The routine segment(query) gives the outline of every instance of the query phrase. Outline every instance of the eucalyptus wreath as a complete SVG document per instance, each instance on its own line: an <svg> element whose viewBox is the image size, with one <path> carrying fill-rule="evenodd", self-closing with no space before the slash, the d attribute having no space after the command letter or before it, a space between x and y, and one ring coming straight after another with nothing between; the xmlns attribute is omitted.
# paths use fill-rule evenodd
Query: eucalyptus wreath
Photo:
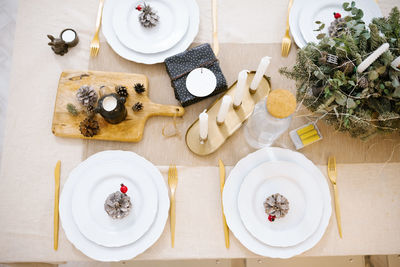
<svg viewBox="0 0 400 267"><path fill-rule="evenodd" d="M297 93L297 101L305 106L317 120L321 119L334 126L337 130L348 132L354 137L365 139L378 133L393 132L400 132L400 73L399 64L394 65L395 59L400 56L400 13L397 7L393 8L388 17L376 18L367 26L363 20L363 11L355 6L355 2L343 3L343 9L351 14L343 18L336 18L328 28L328 34L322 32L326 25L321 22L316 21L319 43L309 43L302 49L298 51L296 63L291 69L285 67L280 69L281 74L296 81ZM383 44L389 43L389 48L362 73L358 72L356 67Z"/></svg>

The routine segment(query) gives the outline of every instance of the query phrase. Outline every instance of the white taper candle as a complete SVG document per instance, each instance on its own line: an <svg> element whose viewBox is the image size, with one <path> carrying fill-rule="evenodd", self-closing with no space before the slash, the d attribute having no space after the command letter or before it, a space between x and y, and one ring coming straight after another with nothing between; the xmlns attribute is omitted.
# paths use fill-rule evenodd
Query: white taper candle
<svg viewBox="0 0 400 267"><path fill-rule="evenodd" d="M242 70L238 75L238 80L236 86L233 104L236 107L240 106L241 103L246 89L246 84L248 73L248 71L246 70Z"/></svg>
<svg viewBox="0 0 400 267"><path fill-rule="evenodd" d="M360 73L364 72L373 62L385 52L389 49L389 45L388 43L384 43L378 48L370 55L363 61L361 63L357 68L357 72Z"/></svg>
<svg viewBox="0 0 400 267"><path fill-rule="evenodd" d="M267 56L262 58L256 72L254 77L251 83L250 88L253 91L255 91L258 87L260 83L262 78L266 71L270 63L270 61L271 57Z"/></svg>
<svg viewBox="0 0 400 267"><path fill-rule="evenodd" d="M231 104L232 100L231 96L227 95L225 95L222 100L222 101L217 117L217 123L220 124L224 123L225 119Z"/></svg>
<svg viewBox="0 0 400 267"><path fill-rule="evenodd" d="M207 115L206 110L204 110L199 116L199 123L200 131L199 129L200 135L200 139L202 140L206 140L208 135L208 113Z"/></svg>

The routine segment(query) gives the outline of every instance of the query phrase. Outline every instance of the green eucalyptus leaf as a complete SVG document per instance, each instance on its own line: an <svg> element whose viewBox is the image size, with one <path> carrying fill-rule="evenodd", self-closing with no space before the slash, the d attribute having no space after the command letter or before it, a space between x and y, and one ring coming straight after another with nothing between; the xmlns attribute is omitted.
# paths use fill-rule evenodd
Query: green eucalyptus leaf
<svg viewBox="0 0 400 267"><path fill-rule="evenodd" d="M351 98L347 98L346 107L350 109L354 109L357 105L355 101Z"/></svg>
<svg viewBox="0 0 400 267"><path fill-rule="evenodd" d="M325 33L321 33L319 34L318 34L316 38L319 40L323 39L326 35Z"/></svg>
<svg viewBox="0 0 400 267"><path fill-rule="evenodd" d="M400 86L396 88L392 95L392 96L396 98L400 98Z"/></svg>
<svg viewBox="0 0 400 267"><path fill-rule="evenodd" d="M350 3L346 2L344 2L342 6L345 11L349 11L352 9L350 8L349 7Z"/></svg>
<svg viewBox="0 0 400 267"><path fill-rule="evenodd" d="M338 104L342 106L345 106L346 104L347 98L344 94L339 91L336 91L334 92L335 102Z"/></svg>
<svg viewBox="0 0 400 267"><path fill-rule="evenodd" d="M370 72L368 76L368 79L371 81L378 79L379 75L377 71L374 70Z"/></svg>

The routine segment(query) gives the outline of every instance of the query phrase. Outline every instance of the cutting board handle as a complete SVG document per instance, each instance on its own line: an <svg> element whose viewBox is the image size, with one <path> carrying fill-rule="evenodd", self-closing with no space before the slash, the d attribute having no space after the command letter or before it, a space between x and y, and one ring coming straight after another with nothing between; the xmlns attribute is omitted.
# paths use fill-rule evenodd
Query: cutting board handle
<svg viewBox="0 0 400 267"><path fill-rule="evenodd" d="M170 105L165 105L152 103L152 105L154 112L152 112L151 116L171 116L171 117L176 115L176 116L180 117L184 115L185 111L183 107Z"/></svg>

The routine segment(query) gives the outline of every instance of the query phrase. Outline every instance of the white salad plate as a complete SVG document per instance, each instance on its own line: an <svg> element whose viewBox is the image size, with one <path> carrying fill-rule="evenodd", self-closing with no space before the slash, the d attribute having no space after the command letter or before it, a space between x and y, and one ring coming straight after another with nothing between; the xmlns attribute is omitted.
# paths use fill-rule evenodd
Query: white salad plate
<svg viewBox="0 0 400 267"><path fill-rule="evenodd" d="M272 147L268 147L250 154L239 161L230 173L224 187L223 196L223 205L227 223L231 231L240 242L251 251L259 255L275 258L289 258L302 253L316 245L322 237L330 220L332 210L331 205L331 199L329 187L326 179L317 166L316 166L302 154L286 149ZM303 168L312 175L312 177L318 185L323 201L323 214L319 224L315 232L302 242L296 245L288 247L277 247L264 244L253 236L246 228L241 219L238 207L238 196L242 182L249 173L259 165L270 161L282 161L295 163Z"/></svg>
<svg viewBox="0 0 400 267"><path fill-rule="evenodd" d="M138 52L145 53L155 53L167 50L178 43L186 33L189 24L188 9L184 1L185 0L147 0L145 3L153 8L159 17L159 22L155 27L147 28L143 27L139 21L139 14L142 12L135 9L139 4L143 6L143 2L128 0L118 0L114 9L113 22L113 26L118 39L127 47Z"/></svg>
<svg viewBox="0 0 400 267"><path fill-rule="evenodd" d="M147 169L142 167L139 160L134 164L129 160L112 159L112 160L105 161L98 165L92 165L87 167L81 171L81 181L76 185L72 198L72 211L74 220L80 231L86 238L100 245L111 247L117 247L126 245L134 242L147 232L154 220L157 212L158 204L158 193L151 176ZM120 189L120 184L124 184L128 189L127 195L130 197L132 207L128 215L121 219L112 219L105 211L104 205L107 197Z"/></svg>
<svg viewBox="0 0 400 267"><path fill-rule="evenodd" d="M273 246L286 247L296 245L308 238L317 228L321 220L323 208L323 200L317 183L310 173L306 171L300 166L294 163L285 161L268 161L256 167L245 177L239 191L238 200L238 207L241 219L247 230L258 240L268 245ZM264 204L266 198L278 192L289 200L289 211L285 217L277 219L271 223L268 219L268 215L265 211Z"/></svg>
<svg viewBox="0 0 400 267"><path fill-rule="evenodd" d="M63 188L60 198L59 208L61 223L68 239L76 248L92 259L100 261L118 261L131 259L142 253L156 242L162 233L164 229L168 216L169 206L169 201L168 190L164 180L158 169L151 163L142 157L132 152L122 151L105 151L95 154L79 164L76 168L72 170ZM134 165L141 165L148 173L157 189L158 195L158 210L154 221L146 233L135 242L122 247L106 247L95 243L86 238L80 231L73 218L72 209L72 196L80 180L85 179L82 175L82 171L93 166L99 166L109 161L119 161Z"/></svg>
<svg viewBox="0 0 400 267"><path fill-rule="evenodd" d="M197 34L199 29L199 8L196 0L186 0L182 1L187 9L189 18L187 30L185 34L180 41L177 42L174 46L167 50L155 53L142 53L131 49L123 44L118 38L113 26L114 10L119 1L126 1L124 0L106 0L104 4L102 20L102 31L108 43L115 52L122 57L128 60L140 63L149 64L154 64L164 62L165 59L169 57L185 51L193 41Z"/></svg>
<svg viewBox="0 0 400 267"><path fill-rule="evenodd" d="M344 17L351 14L350 12L344 11L342 6L344 2L352 2L345 0L305 0L302 4L304 5L299 20L299 28L306 43L311 42L318 43L317 35L321 33L328 33L328 29L332 21L334 21L334 12L338 12ZM366 23L367 27L373 18L383 16L375 0L355 0L356 6L357 8L362 9L364 14L362 20ZM326 25L322 31L314 31L320 27L314 22L320 21Z"/></svg>
<svg viewBox="0 0 400 267"><path fill-rule="evenodd" d="M293 38L295 42L299 48L303 48L306 44L306 42L303 37L300 30L299 24L299 20L302 9L303 11L304 3L306 1L294 1L294 2L290 11L289 20L290 31Z"/></svg>

